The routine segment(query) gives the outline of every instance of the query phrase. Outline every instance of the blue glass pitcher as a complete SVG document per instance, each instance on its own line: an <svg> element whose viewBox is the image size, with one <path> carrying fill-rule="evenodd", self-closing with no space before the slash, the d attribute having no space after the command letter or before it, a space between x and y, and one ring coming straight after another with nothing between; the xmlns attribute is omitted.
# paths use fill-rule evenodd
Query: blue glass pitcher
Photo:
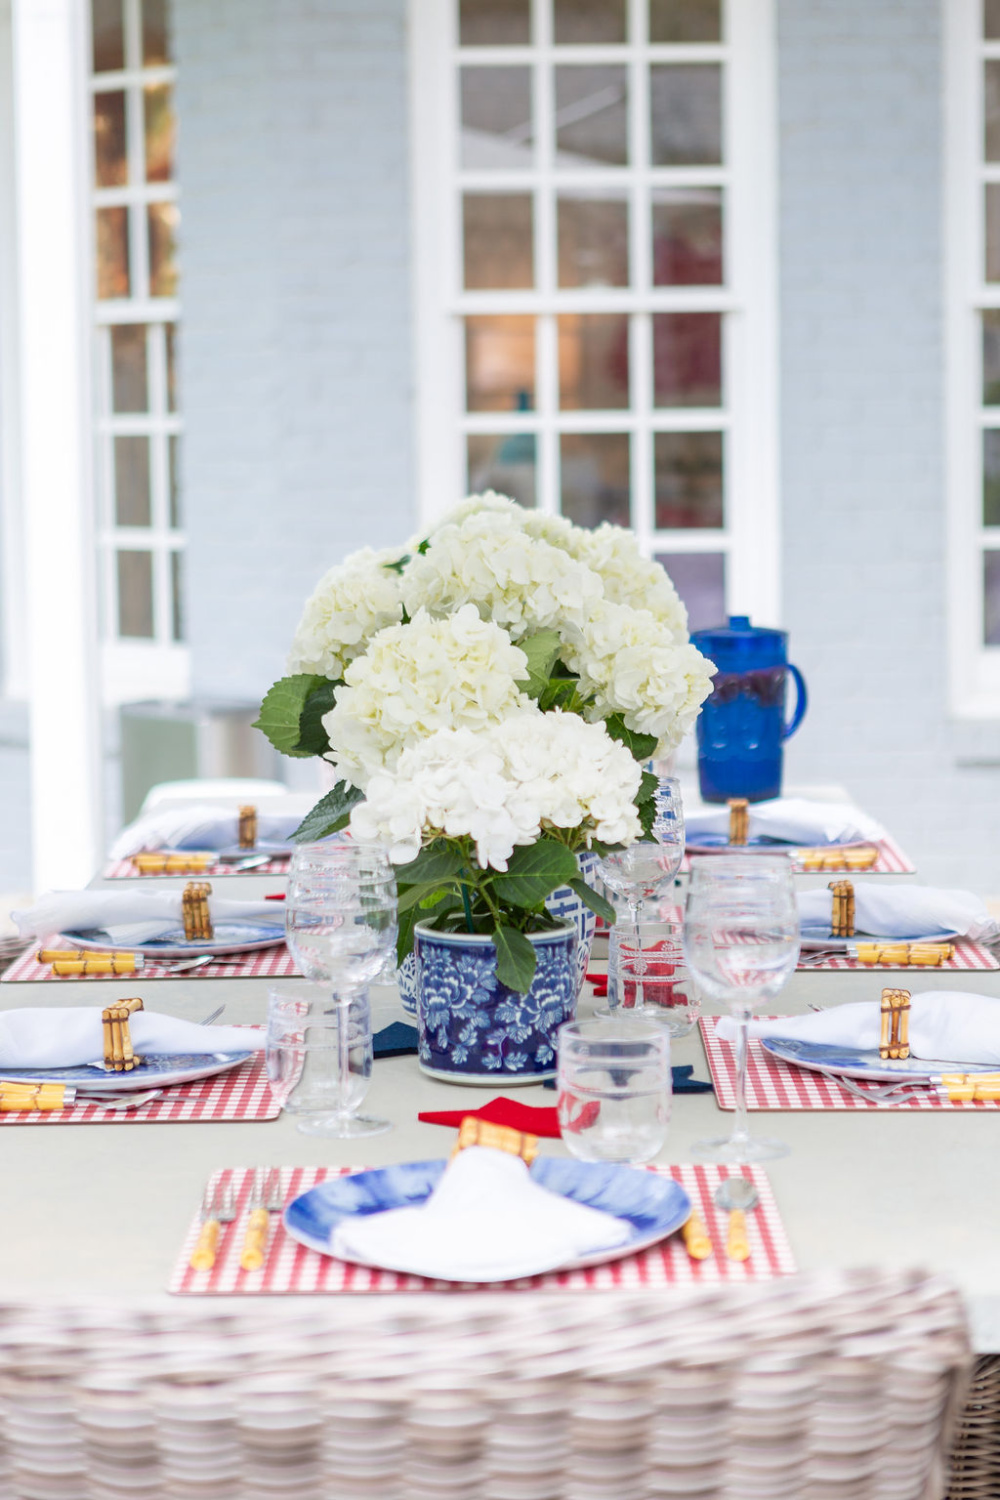
<svg viewBox="0 0 1000 1500"><path fill-rule="evenodd" d="M711 693L697 721L698 764L701 797L705 802L722 802L734 796L758 802L781 795L783 742L801 725L808 703L806 685L800 671L787 661L787 633L782 630L752 627L748 616L731 616L728 625L694 631L691 642L718 667ZM794 678L798 696L791 722L786 722L787 674Z"/></svg>

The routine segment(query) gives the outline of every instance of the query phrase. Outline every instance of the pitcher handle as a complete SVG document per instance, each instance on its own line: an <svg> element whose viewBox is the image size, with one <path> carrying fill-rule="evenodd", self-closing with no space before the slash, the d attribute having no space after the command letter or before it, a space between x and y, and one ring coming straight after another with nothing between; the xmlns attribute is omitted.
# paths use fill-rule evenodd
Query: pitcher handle
<svg viewBox="0 0 1000 1500"><path fill-rule="evenodd" d="M795 666L789 663L787 669L796 683L796 706L791 721L783 728L782 739L786 740L792 736L800 726L808 706L808 695L805 681L799 669Z"/></svg>

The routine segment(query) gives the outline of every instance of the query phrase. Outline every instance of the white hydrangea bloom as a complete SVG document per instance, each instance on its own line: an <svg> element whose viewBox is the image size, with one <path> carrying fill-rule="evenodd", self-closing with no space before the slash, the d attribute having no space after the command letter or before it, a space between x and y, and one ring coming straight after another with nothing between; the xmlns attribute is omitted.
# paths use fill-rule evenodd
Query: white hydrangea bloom
<svg viewBox="0 0 1000 1500"><path fill-rule="evenodd" d="M633 609L624 604L601 601L563 655L571 671L579 674L582 691L595 694L591 715L603 718L614 712L623 712L625 724L633 731L657 736L657 757L663 757L679 744L696 718L701 705L711 691L712 664L687 641L678 643L670 630L649 611Z"/></svg>
<svg viewBox="0 0 1000 1500"><path fill-rule="evenodd" d="M471 604L438 621L420 609L409 623L389 627L372 638L365 653L348 666L334 708L322 719L332 748L328 757L348 781L364 790L375 771L395 765L402 751L442 728L481 728L499 721L527 701L516 684L527 676L527 659L498 625L482 620Z"/></svg>
<svg viewBox="0 0 1000 1500"><path fill-rule="evenodd" d="M403 599L409 614L422 607L438 616L469 603L474 604L482 616L507 629L514 640L540 629L582 625L592 607L603 595L598 576L559 547L527 535L517 516L502 510L489 508L472 511L459 524L449 523L436 530L425 554L413 556L403 573Z"/></svg>
<svg viewBox="0 0 1000 1500"><path fill-rule="evenodd" d="M375 549L365 548L353 554L325 574L307 602L293 641L288 664L290 673L313 673L337 680L342 677L347 664L362 653L373 635L402 619L401 580L397 572L385 565L399 559L399 549Z"/></svg>
<svg viewBox="0 0 1000 1500"><path fill-rule="evenodd" d="M588 724L573 714L541 714L533 704L486 730L444 729L402 753L394 770L375 773L369 782L366 800L352 811L351 828L356 838L386 843L394 863L409 863L423 843L439 835L474 838L479 866L505 870L515 847L534 843L546 826L582 830L588 840L627 844L640 836L640 822L633 802L642 774L628 750L609 738L603 724Z"/></svg>
<svg viewBox="0 0 1000 1500"><path fill-rule="evenodd" d="M659 623L668 627L677 643L688 640L688 622L686 609L665 569L658 562L643 556L634 533L626 529L605 523L593 530L574 529L577 534L573 539L574 554L602 579L604 597L611 602L649 611Z"/></svg>
<svg viewBox="0 0 1000 1500"><path fill-rule="evenodd" d="M515 500L490 490L479 494L470 495L435 520L425 533L428 538L433 536L443 528L452 525L461 525L469 516L486 512L490 512L507 516L513 523L520 524L520 518L528 514Z"/></svg>

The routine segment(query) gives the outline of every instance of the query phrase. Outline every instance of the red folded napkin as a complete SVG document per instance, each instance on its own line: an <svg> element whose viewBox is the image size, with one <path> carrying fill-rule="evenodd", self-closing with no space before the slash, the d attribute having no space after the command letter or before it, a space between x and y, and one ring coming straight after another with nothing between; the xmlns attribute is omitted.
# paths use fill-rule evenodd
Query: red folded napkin
<svg viewBox="0 0 1000 1500"><path fill-rule="evenodd" d="M595 971L588 971L586 975L586 981L593 986L595 997L600 998L606 997L608 992L608 974Z"/></svg>
<svg viewBox="0 0 1000 1500"><path fill-rule="evenodd" d="M423 1122L459 1128L464 1118L473 1117L495 1125L505 1126L540 1137L559 1138L561 1134L557 1107L532 1107L504 1097L499 1097L478 1108L443 1111L429 1111L420 1113L417 1118ZM572 1129L583 1129L592 1123L600 1107L599 1102L593 1101L584 1105L578 1116L572 1121Z"/></svg>

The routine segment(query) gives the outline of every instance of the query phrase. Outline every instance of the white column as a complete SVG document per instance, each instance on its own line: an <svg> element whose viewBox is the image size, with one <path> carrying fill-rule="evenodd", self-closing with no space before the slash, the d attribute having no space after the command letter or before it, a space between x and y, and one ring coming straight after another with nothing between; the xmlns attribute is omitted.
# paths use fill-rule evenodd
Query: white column
<svg viewBox="0 0 1000 1500"><path fill-rule="evenodd" d="M24 527L31 745L34 888L84 884L95 871L101 850L100 725L91 497L92 453L91 439L88 221L86 214L86 164L91 130L83 95L86 60L83 0L13 0L13 56L18 235L21 496Z"/></svg>

